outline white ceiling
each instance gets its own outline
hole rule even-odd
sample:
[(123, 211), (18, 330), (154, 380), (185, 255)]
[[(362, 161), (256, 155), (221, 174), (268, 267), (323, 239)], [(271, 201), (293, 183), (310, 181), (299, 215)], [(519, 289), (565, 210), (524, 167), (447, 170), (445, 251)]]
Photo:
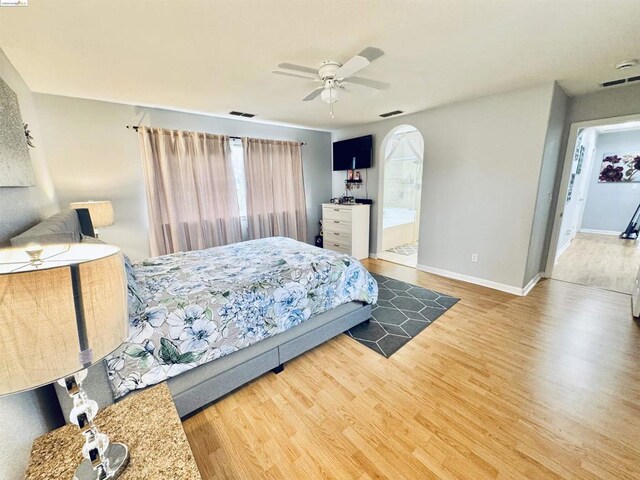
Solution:
[[(314, 128), (331, 129), (380, 120), (379, 114), (396, 109), (412, 112), (456, 101), (555, 80), (571, 95), (597, 90), (600, 81), (640, 74), (640, 66), (621, 74), (613, 66), (623, 59), (640, 57), (640, 0), (318, 0), (199, 0), (29, 0), (29, 7), (0, 8), (0, 46), (33, 91), (224, 115), (232, 109), (257, 114), (256, 120), (290, 123)], [(273, 75), (271, 71), (282, 61), (315, 67), (323, 60), (345, 61), (366, 46), (380, 47), (386, 54), (357, 75), (391, 83), (391, 89), (379, 92), (353, 85), (335, 106), (335, 118), (329, 117), (326, 103), (300, 101), (315, 86), (313, 82)]]

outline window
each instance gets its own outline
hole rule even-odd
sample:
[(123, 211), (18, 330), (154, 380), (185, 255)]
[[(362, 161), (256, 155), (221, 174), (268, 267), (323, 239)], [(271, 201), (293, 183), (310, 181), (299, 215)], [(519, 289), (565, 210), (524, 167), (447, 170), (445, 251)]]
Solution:
[(231, 156), (233, 167), (240, 215), (243, 222), (246, 222), (247, 215), (246, 192), (246, 184), (244, 168), (244, 153), (241, 139), (230, 139), (230, 144)]

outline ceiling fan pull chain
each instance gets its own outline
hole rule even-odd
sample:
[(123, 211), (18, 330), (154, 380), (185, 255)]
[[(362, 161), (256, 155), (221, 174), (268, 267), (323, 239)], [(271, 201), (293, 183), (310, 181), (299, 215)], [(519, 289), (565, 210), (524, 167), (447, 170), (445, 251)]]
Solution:
[(330, 88), (330, 115), (333, 119), (334, 118), (333, 105), (334, 104), (333, 99), (333, 88)]

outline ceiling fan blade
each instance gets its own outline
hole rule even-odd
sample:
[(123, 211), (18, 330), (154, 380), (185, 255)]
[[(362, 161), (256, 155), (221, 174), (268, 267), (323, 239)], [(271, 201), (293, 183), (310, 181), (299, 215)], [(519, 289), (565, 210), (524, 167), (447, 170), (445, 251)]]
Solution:
[(365, 58), (370, 62), (372, 62), (383, 55), (384, 55), (384, 53), (381, 49), (374, 47), (367, 47), (359, 53), (358, 56), (361, 56)]
[(317, 76), (298, 74), (288, 72), (278, 71), (272, 71), (272, 73), (280, 75), (292, 77), (297, 78), (314, 81), (321, 81)]
[(383, 50), (373, 47), (367, 47), (349, 60), (336, 71), (336, 78), (345, 79), (359, 71), (384, 54)]
[(389, 88), (390, 84), (385, 82), (377, 81), (359, 77), (349, 77), (345, 82), (359, 85), (375, 89), (382, 90)]
[(322, 91), (324, 90), (324, 85), (323, 87), (319, 87), (315, 89), (302, 100), (305, 101), (309, 101), (314, 99), (319, 96)]
[(282, 63), (278, 65), (278, 68), (289, 70), (292, 70), (300, 72), (308, 73), (312, 74), (316, 76), (318, 75), (318, 69), (303, 66), (287, 63)]

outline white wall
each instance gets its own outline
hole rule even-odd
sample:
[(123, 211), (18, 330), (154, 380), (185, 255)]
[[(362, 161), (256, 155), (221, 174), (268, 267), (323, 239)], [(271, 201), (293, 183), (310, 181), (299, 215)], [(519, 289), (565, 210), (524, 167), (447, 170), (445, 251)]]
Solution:
[[(425, 146), (422, 201), (418, 264), (473, 277), (519, 289), (523, 287), (536, 203), (538, 184), (549, 122), (554, 84), (550, 83), (534, 88), (494, 95), (424, 111), (371, 124), (335, 131), (333, 141), (368, 134), (374, 134), (374, 164), (368, 173), (368, 196), (374, 200), (372, 207), (370, 250), (378, 253), (378, 237), (379, 185), (384, 138), (395, 126), (406, 124), (414, 126), (423, 134)], [(345, 172), (334, 172), (333, 177), (333, 196), (342, 195)], [(470, 262), (471, 253), (479, 253), (479, 263)]]
[[(5, 240), (21, 232), (44, 217), (56, 211), (57, 205), (52, 183), (49, 176), (41, 140), (39, 124), (33, 102), (32, 93), (0, 49), (0, 76), (17, 94), (23, 121), (29, 124), (37, 149), (29, 149), (36, 180), (36, 186), (27, 188), (0, 188), (0, 239)], [(0, 398), (0, 479), (7, 480), (23, 478), (28, 461), (32, 443), (36, 437), (61, 424), (62, 420), (58, 403), (51, 387), (47, 387), (24, 393)]]
[(101, 229), (101, 239), (119, 246), (135, 260), (149, 257), (148, 226), (144, 180), (136, 132), (126, 129), (126, 125), (136, 125), (141, 121), (143, 125), (173, 129), (208, 132), (227, 135), (302, 141), (307, 143), (302, 150), (308, 218), (308, 241), (312, 242), (319, 229), (318, 223), (321, 217), (321, 203), (328, 200), (331, 194), (331, 180), (330, 133), (291, 128), (187, 113), (51, 95), (37, 94), (36, 99), (39, 114), (43, 124), (44, 139), (54, 183), (61, 205), (67, 205), (70, 201), (107, 199), (113, 202), (115, 218), (114, 226)]
[[(558, 247), (556, 251), (556, 259), (564, 252), (580, 229), (585, 203), (587, 196), (595, 151), (596, 132), (594, 128), (587, 128), (583, 132), (580, 138), (580, 142), (576, 145), (571, 158), (572, 164), (571, 169), (571, 173), (576, 175), (570, 200), (560, 199), (565, 202), (560, 230), (559, 234)], [(575, 152), (582, 146), (584, 147), (584, 158), (582, 168), (579, 174), (577, 173), (578, 159)]]
[(601, 166), (601, 162), (604, 155), (611, 153), (619, 154), (630, 153), (640, 154), (640, 130), (635, 131), (602, 133), (597, 136), (595, 157), (589, 177), (589, 187), (582, 224), (582, 228), (592, 230), (623, 232), (627, 226), (632, 215), (640, 202), (640, 183), (599, 183), (598, 179)]

